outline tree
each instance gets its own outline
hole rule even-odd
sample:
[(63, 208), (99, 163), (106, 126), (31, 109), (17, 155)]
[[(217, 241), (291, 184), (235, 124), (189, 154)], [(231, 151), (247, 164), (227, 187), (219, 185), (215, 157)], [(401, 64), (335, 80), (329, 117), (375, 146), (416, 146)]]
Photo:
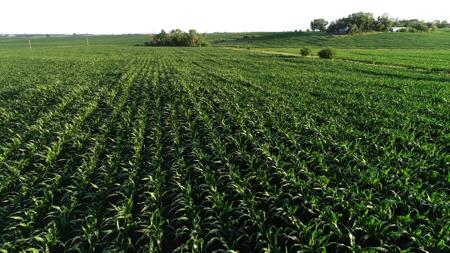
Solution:
[(374, 30), (383, 32), (388, 31), (392, 28), (394, 22), (389, 16), (385, 15), (381, 16), (379, 16), (375, 22), (374, 26)]
[(320, 31), (322, 32), (326, 30), (326, 25), (327, 27), (328, 23), (326, 20), (322, 19), (315, 19), (311, 22), (310, 26), (312, 31)]
[(445, 20), (441, 21), (437, 20), (435, 22), (437, 27), (440, 28), (446, 28), (450, 27), (450, 24)]
[(158, 34), (154, 36), (152, 41), (154, 44), (155, 45), (167, 46), (169, 42), (169, 35), (164, 31), (166, 30), (160, 30), (162, 31)]
[(434, 22), (430, 22), (426, 25), (428, 25), (429, 30), (434, 31), (438, 30), (438, 27), (436, 23)]
[(332, 21), (326, 30), (328, 34), (343, 34), (348, 33), (348, 32), (350, 28), (348, 24), (348, 22), (346, 18), (342, 18), (335, 21)]
[(428, 25), (425, 22), (421, 21), (417, 21), (410, 25), (410, 27), (411, 27), (417, 31), (424, 32), (424, 31), (428, 31), (429, 29)]
[(371, 13), (357, 12), (359, 13), (354, 13), (348, 16), (347, 20), (347, 24), (350, 29), (350, 33), (355, 34), (353, 33), (357, 33), (373, 31), (374, 29), (375, 20), (372, 13)]

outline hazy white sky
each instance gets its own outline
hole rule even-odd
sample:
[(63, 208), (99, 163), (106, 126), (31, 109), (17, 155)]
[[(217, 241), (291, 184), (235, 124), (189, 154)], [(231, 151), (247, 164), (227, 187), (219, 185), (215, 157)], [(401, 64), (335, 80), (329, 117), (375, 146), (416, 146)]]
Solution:
[(298, 0), (262, 0), (256, 1), (232, 0), (90, 0), (0, 0), (0, 33), (101, 33), (105, 34), (114, 33), (140, 33), (157, 32), (161, 29), (179, 28), (185, 30), (194, 28), (201, 32), (242, 31), (283, 31), (308, 28), (310, 20), (322, 17), (328, 20), (333, 20), (358, 11), (372, 12), (376, 15), (387, 13), (392, 17), (407, 18), (417, 18), (425, 20), (444, 19), (450, 21), (450, 0), (337, 0), (310, 0), (306, 1)]

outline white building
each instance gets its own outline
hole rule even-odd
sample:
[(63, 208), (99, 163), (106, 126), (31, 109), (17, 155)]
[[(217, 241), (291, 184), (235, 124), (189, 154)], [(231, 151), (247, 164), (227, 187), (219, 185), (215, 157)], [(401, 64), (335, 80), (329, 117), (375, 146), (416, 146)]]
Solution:
[(390, 30), (390, 32), (398, 32), (403, 29), (406, 29), (406, 27), (391, 27)]

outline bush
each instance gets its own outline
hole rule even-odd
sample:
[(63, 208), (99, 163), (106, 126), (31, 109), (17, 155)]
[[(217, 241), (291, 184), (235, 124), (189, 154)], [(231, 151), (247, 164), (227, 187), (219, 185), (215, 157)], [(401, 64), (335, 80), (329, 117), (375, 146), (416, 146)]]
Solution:
[(336, 51), (333, 49), (327, 48), (329, 49), (322, 49), (322, 50), (318, 52), (318, 54), (320, 58), (329, 59), (335, 58), (336, 54)]
[(311, 49), (305, 47), (304, 49), (303, 47), (300, 51), (300, 54), (303, 56), (307, 56), (311, 55)]

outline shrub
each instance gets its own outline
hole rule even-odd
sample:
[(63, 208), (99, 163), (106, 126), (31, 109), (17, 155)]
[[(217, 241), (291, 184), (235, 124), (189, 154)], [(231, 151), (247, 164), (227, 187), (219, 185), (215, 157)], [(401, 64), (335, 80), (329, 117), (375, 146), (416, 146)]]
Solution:
[(322, 49), (322, 50), (318, 52), (318, 54), (320, 58), (331, 59), (335, 57), (336, 55), (336, 51), (333, 49), (328, 48), (326, 49)]
[(311, 55), (311, 49), (309, 48), (305, 48), (307, 47), (303, 48), (300, 50), (300, 54), (303, 56), (307, 56)]

